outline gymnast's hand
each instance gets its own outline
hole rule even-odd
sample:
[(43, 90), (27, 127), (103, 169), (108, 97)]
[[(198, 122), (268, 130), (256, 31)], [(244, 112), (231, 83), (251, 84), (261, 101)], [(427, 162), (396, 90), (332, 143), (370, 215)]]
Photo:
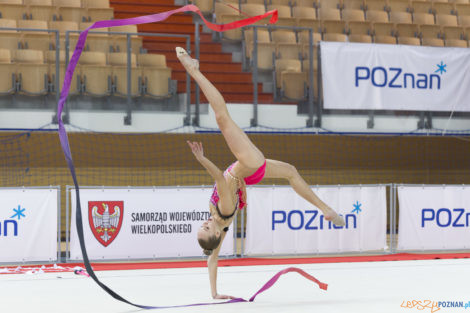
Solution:
[(213, 295), (213, 299), (235, 299), (235, 297), (227, 295), (223, 295), (217, 294), (214, 297)]
[(202, 143), (200, 142), (193, 142), (187, 141), (187, 142), (190, 147), (192, 151), (192, 152), (198, 160), (204, 157), (203, 148)]

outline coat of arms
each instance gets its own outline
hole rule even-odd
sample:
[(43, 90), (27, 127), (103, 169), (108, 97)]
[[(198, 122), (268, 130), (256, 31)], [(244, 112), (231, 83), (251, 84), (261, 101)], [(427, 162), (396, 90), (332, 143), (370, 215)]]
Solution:
[(121, 228), (123, 219), (124, 201), (88, 201), (88, 209), (89, 223), (92, 231), (95, 237), (103, 246), (107, 247), (117, 236)]

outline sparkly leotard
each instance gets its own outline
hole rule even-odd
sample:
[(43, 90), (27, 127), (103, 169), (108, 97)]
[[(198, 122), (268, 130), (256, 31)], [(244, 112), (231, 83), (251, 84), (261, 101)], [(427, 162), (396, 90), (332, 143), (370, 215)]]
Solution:
[[(213, 193), (210, 199), (210, 203), (214, 205), (218, 214), (221, 218), (225, 220), (230, 218), (234, 215), (237, 208), (242, 209), (244, 208), (246, 204), (243, 200), (243, 191), (239, 189), (236, 190), (237, 196), (237, 203), (233, 212), (229, 215), (222, 215), (218, 207), (219, 196), (218, 194), (216, 185), (214, 185)], [(253, 174), (249, 176), (244, 178), (245, 185), (253, 185), (258, 183), (264, 178), (266, 166), (266, 161), (264, 161), (263, 165), (259, 168)], [(236, 164), (234, 163), (228, 167), (224, 173), (224, 176), (229, 175), (235, 179), (237, 179), (230, 172), (231, 168)]]

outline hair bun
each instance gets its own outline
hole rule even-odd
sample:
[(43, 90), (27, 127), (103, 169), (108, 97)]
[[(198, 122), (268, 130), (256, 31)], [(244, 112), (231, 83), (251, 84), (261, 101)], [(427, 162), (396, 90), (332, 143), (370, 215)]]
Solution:
[(203, 252), (206, 256), (210, 256), (212, 254), (213, 250), (211, 249), (204, 249)]

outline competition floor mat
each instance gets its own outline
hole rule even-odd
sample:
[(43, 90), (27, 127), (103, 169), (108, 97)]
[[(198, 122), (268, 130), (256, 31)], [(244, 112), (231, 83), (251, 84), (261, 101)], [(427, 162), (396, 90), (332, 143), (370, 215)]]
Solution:
[[(257, 298), (255, 302), (226, 304), (222, 305), (169, 309), (162, 311), (181, 312), (275, 312), (361, 312), (470, 312), (470, 259), (445, 259), (368, 262), (302, 263), (293, 264), (329, 285), (326, 291), (297, 275), (284, 275), (277, 284)], [(88, 277), (70, 272), (45, 272), (20, 275), (0, 275), (1, 312), (71, 312), (129, 313), (145, 311), (114, 300)], [(115, 291), (121, 293), (133, 301), (157, 306), (186, 304), (200, 302), (219, 302), (210, 298), (207, 268), (196, 266), (177, 268), (181, 264), (190, 262), (174, 262), (172, 268), (130, 269), (122, 264), (115, 264), (102, 270), (95, 265), (99, 277)], [(219, 268), (218, 292), (238, 297), (249, 297), (271, 276), (287, 266), (285, 264), (271, 265), (249, 265), (254, 259), (244, 259)], [(146, 268), (150, 263), (140, 263)]]

